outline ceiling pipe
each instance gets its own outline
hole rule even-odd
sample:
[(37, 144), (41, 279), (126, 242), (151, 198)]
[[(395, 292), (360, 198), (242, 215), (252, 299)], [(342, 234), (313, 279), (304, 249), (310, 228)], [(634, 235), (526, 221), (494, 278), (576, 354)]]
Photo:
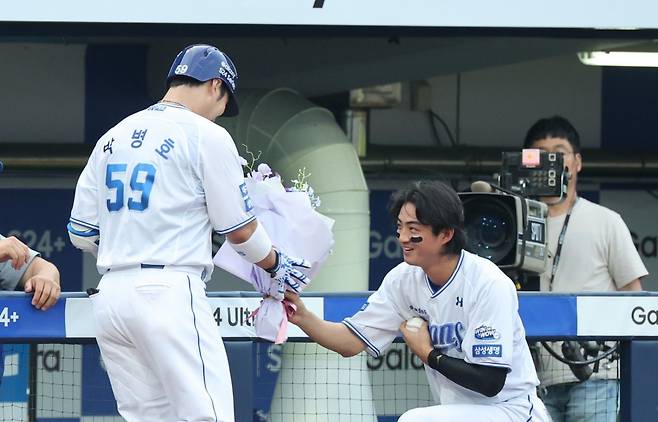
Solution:
[[(500, 171), (502, 151), (515, 151), (513, 148), (465, 147), (442, 148), (438, 147), (392, 147), (370, 146), (366, 157), (359, 160), (365, 175), (390, 172), (395, 173), (414, 173), (437, 172), (471, 174), (492, 174)], [(586, 177), (607, 177), (611, 178), (624, 177), (643, 178), (658, 177), (658, 152), (644, 153), (640, 152), (618, 151), (595, 149), (586, 149), (582, 151), (583, 161), (583, 168), (580, 174)]]
[[(514, 151), (514, 148), (488, 147), (429, 147), (403, 146), (387, 147), (369, 145), (367, 156), (360, 159), (361, 166), (365, 174), (392, 172), (402, 173), (431, 172), (492, 174), (500, 171), (501, 155), (502, 151)], [(5, 174), (18, 173), (25, 175), (33, 172), (42, 173), (80, 173), (86, 163), (93, 145), (73, 144), (68, 145), (0, 143), (0, 159), (5, 163)], [(584, 149), (582, 153), (583, 157), (583, 169), (580, 174), (586, 177), (629, 178), (658, 178), (658, 152), (646, 152), (593, 149)]]

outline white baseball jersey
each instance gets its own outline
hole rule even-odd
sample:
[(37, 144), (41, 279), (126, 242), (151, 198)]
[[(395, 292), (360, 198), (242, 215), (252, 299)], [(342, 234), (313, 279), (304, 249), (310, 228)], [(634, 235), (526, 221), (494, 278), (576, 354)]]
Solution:
[[(97, 267), (104, 274), (91, 300), (98, 344), (111, 382), (119, 413), (129, 422), (148, 422), (182, 420), (234, 421), (233, 398), (228, 362), (205, 292), (205, 281), (212, 271), (211, 229), (225, 234), (252, 221), (251, 208), (236, 148), (229, 134), (222, 128), (183, 107), (161, 103), (128, 117), (107, 132), (97, 143), (78, 182), (69, 227), (77, 236), (99, 236)], [(78, 226), (86, 227), (89, 231), (79, 232)]]
[(367, 351), (374, 356), (380, 356), (399, 334), (399, 327), (403, 321), (415, 316), (423, 317), (428, 323), (433, 345), (445, 355), (465, 360), (470, 363), (507, 368), (509, 372), (504, 387), (498, 395), (490, 398), (460, 386), (430, 367), (425, 367), (431, 390), (441, 404), (494, 404), (517, 398), (535, 394), (535, 388), (539, 383), (525, 338), (525, 331), (518, 313), (518, 299), (514, 284), (494, 263), (463, 250), (457, 266), (451, 277), (440, 289), (436, 289), (421, 268), (402, 263), (388, 273), (379, 289), (369, 297), (367, 302), (359, 312), (343, 321), (367, 346)]
[(195, 267), (205, 270), (206, 279), (212, 271), (211, 229), (223, 234), (241, 227), (254, 219), (236, 147), (231, 137), (225, 129), (183, 107), (167, 103), (158, 103), (125, 119), (107, 132), (97, 143), (79, 179), (70, 221), (88, 229), (100, 231), (97, 266), (100, 273), (105, 273), (108, 269), (141, 264), (172, 265)]

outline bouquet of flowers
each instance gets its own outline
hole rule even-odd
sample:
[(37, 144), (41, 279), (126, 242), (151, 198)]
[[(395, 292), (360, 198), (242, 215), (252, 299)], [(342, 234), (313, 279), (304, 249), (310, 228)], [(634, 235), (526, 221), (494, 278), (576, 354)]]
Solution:
[[(244, 159), (243, 163), (249, 170), (245, 180), (253, 207), (253, 211), (259, 223), (263, 225), (276, 248), (290, 256), (302, 258), (311, 264), (310, 268), (303, 271), (310, 279), (316, 274), (331, 252), (334, 242), (332, 230), (333, 220), (315, 211), (316, 207), (320, 205), (320, 199), (306, 181), (310, 174), (306, 174), (306, 169), (301, 169), (289, 188), (284, 188), (281, 178), (267, 164), (262, 163), (253, 171), (253, 163), (258, 157), (253, 158), (251, 165)], [(226, 241), (212, 260), (219, 267), (250, 283), (265, 296), (259, 308), (254, 313), (254, 325), (258, 336), (279, 344), (287, 339), (288, 314), (295, 311), (272, 284), (273, 280), (267, 272), (241, 258)], [(299, 285), (285, 287), (298, 293), (306, 287), (300, 282)]]

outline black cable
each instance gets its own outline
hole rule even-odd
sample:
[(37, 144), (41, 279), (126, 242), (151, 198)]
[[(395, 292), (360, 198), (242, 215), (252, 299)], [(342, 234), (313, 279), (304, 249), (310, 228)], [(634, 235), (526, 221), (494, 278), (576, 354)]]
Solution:
[[(428, 111), (432, 118), (437, 120), (441, 124), (449, 138), (450, 142), (451, 142), (452, 146), (456, 146), (457, 144), (453, 135), (452, 134), (450, 129), (446, 123), (437, 113), (430, 109)], [(432, 124), (434, 128), (434, 124), (432, 123)]]
[(430, 122), (430, 126), (431, 126), (434, 137), (438, 145), (441, 146), (442, 144), (439, 134), (434, 122), (434, 118), (431, 111), (429, 111), (428, 115)]
[(456, 144), (460, 145), (461, 139), (461, 131), (460, 127), (461, 121), (461, 74), (459, 71), (456, 76), (456, 101), (455, 134)]
[(548, 352), (550, 354), (559, 361), (565, 364), (570, 365), (586, 365), (595, 363), (609, 356), (613, 353), (617, 351), (619, 343), (617, 343), (607, 351), (602, 354), (596, 356), (589, 360), (575, 361), (567, 359), (561, 356), (556, 352), (544, 341), (542, 341), (541, 344)]

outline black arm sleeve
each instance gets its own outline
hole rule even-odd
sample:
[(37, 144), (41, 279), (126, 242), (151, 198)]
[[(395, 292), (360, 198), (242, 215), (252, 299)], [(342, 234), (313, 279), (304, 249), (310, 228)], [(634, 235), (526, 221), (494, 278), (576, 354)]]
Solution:
[(460, 359), (439, 354), (441, 353), (435, 348), (428, 356), (427, 362), (430, 367), (436, 370), (452, 381), (461, 386), (489, 397), (493, 397), (501, 391), (505, 383), (508, 369), (489, 366), (472, 364)]

